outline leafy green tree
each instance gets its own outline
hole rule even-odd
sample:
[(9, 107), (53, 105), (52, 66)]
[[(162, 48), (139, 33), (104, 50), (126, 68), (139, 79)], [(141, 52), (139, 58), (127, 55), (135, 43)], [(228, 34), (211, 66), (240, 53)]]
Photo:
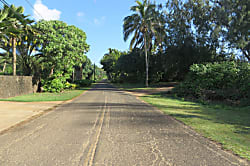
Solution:
[(117, 66), (117, 62), (120, 57), (123, 53), (118, 50), (109, 48), (109, 52), (104, 55), (101, 61), (102, 66), (103, 64), (103, 68), (107, 73), (108, 79), (113, 80), (111, 81), (116, 81), (120, 73), (118, 69), (117, 71), (116, 64)]
[(47, 76), (52, 76), (55, 70), (62, 71), (65, 73), (72, 73), (73, 69), (73, 66), (77, 65), (79, 66), (86, 61), (86, 54), (89, 50), (89, 46), (86, 42), (86, 36), (85, 32), (74, 26), (69, 26), (65, 23), (61, 21), (41, 21), (34, 25), (34, 28), (41, 32), (41, 34), (38, 34), (39, 42), (41, 46), (39, 58), (41, 58), (44, 63), (46, 63), (46, 68), (50, 70)]
[(83, 79), (86, 79), (91, 80), (91, 76), (93, 75), (93, 70), (94, 68), (92, 64), (90, 59), (88, 57), (87, 59), (82, 65), (83, 71), (82, 69), (83, 74), (82, 72), (83, 76)]
[(184, 4), (188, 7), (184, 11), (189, 11), (193, 25), (192, 29), (195, 29), (194, 33), (196, 37), (198, 43), (205, 45), (211, 49), (212, 49), (216, 52), (220, 51), (220, 53), (227, 52), (232, 55), (237, 51), (240, 50), (245, 58), (249, 60), (250, 59), (249, 52), (250, 48), (249, 39), (249, 26), (250, 26), (248, 14), (249, 12), (249, 2), (246, 0), (237, 0), (233, 1), (229, 0), (219, 0), (215, 1), (209, 0), (202, 1), (198, 0), (190, 0)]
[(140, 82), (142, 81), (145, 74), (145, 70), (144, 68), (145, 64), (143, 59), (145, 58), (140, 50), (141, 49), (133, 49), (132, 51), (128, 52), (122, 52), (115, 49), (109, 49), (109, 53), (105, 54), (102, 59), (101, 63), (103, 66), (103, 68), (107, 75), (109, 80), (113, 82)]
[(96, 77), (95, 75), (97, 81), (104, 80), (102, 79), (107, 79), (106, 72), (105, 73), (104, 69), (100, 68), (97, 66), (95, 68)]
[[(85, 54), (89, 51), (89, 46), (86, 42), (86, 34), (80, 29), (74, 26), (70, 26), (65, 23), (61, 21), (40, 21), (32, 27), (41, 33), (37, 35), (38, 37), (40, 47), (36, 47), (38, 48), (37, 52), (40, 52), (36, 56), (42, 64), (43, 72), (42, 79), (44, 79), (43, 83), (46, 85), (46, 89), (50, 91), (58, 84), (61, 88), (59, 90), (64, 87), (60, 85), (62, 85), (68, 78), (69, 80), (74, 70), (75, 66), (81, 67), (83, 63), (87, 61), (87, 57)], [(50, 83), (52, 85), (53, 82), (53, 88), (49, 87)], [(63, 77), (63, 79), (60, 78)], [(58, 89), (55, 90), (58, 91)]]
[(115, 69), (115, 70), (120, 72), (120, 81), (125, 82), (141, 82), (141, 79), (142, 81), (145, 74), (145, 70), (144, 68), (145, 64), (143, 55), (139, 49), (135, 49), (130, 52), (124, 52), (119, 58), (116, 64)]
[(214, 16), (216, 23), (222, 27), (222, 29), (225, 39), (230, 43), (228, 47), (235, 48), (241, 50), (241, 51), (247, 60), (250, 61), (250, 54), (249, 56), (250, 49), (249, 32), (250, 22), (249, 11), (250, 13), (249, 1), (247, 0), (216, 0), (214, 6), (215, 6), (213, 10)]
[(90, 59), (88, 57), (85, 62), (81, 63), (83, 64), (79, 66), (75, 65), (77, 66), (74, 66), (75, 71), (74, 69), (72, 76), (72, 81), (74, 82), (76, 80), (89, 80), (93, 79), (91, 78), (93, 74), (94, 66), (92, 64)]

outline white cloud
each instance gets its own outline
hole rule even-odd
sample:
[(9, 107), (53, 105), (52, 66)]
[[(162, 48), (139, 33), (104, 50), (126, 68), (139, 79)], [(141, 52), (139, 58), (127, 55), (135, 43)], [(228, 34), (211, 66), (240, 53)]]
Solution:
[(60, 18), (60, 16), (61, 12), (55, 9), (49, 9), (46, 5), (42, 4), (42, 0), (36, 0), (35, 4), (34, 5), (34, 9), (36, 10), (33, 10), (34, 18), (37, 20), (45, 19), (46, 20), (59, 20)]
[(94, 18), (94, 24), (96, 25), (100, 25), (104, 23), (106, 19), (105, 15), (104, 17), (103, 15), (100, 19), (96, 18)]
[(81, 17), (85, 15), (83, 12), (78, 12), (77, 15), (79, 17)]

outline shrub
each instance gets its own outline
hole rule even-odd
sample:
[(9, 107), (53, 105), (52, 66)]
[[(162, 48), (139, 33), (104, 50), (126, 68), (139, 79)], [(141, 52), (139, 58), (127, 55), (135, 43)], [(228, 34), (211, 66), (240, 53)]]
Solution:
[(195, 64), (190, 67), (190, 72), (189, 72), (185, 81), (175, 88), (173, 92), (177, 94), (177, 96), (184, 97), (190, 97), (198, 99), (207, 100), (223, 100), (238, 101), (243, 99), (245, 100), (250, 98), (250, 64), (246, 62), (237, 63), (232, 61), (233, 62), (224, 61), (226, 62), (221, 62), (202, 64)]
[(75, 84), (71, 84), (73, 83), (66, 82), (64, 85), (64, 89), (75, 89), (77, 85)]
[(43, 89), (46, 92), (50, 92), (54, 93), (57, 92), (61, 92), (64, 88), (64, 81), (60, 78), (53, 78), (55, 79), (44, 80), (42, 81)]
[(68, 77), (69, 79), (69, 75), (62, 75), (61, 73), (57, 73), (55, 74), (49, 78), (41, 81), (43, 89), (43, 91), (47, 92), (51, 92), (53, 93), (58, 92), (56, 93), (63, 91), (65, 89), (74, 89), (76, 88), (76, 84), (69, 83), (67, 80)]

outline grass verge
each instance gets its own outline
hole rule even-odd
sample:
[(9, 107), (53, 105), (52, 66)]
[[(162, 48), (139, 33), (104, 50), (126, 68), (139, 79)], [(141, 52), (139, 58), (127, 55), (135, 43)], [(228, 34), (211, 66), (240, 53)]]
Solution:
[(209, 138), (223, 145), (222, 147), (233, 152), (238, 155), (249, 160), (250, 160), (250, 107), (241, 107), (243, 108), (225, 106), (221, 105), (202, 105), (197, 103), (185, 101), (181, 99), (177, 99), (170, 96), (157, 94), (158, 95), (152, 95), (141, 97), (141, 99), (158, 108), (167, 114), (174, 117), (179, 120), (190, 126), (195, 130), (200, 133), (204, 136)]
[(141, 83), (121, 83), (123, 84), (117, 83), (112, 83), (112, 85), (122, 90), (133, 90), (131, 91), (136, 90), (151, 90), (161, 87), (170, 87), (174, 86), (178, 84), (178, 82), (159, 82), (161, 83), (157, 83), (149, 85), (149, 87), (145, 87), (145, 84)]
[(54, 101), (64, 101), (72, 99), (75, 97), (76, 97), (83, 93), (83, 91), (89, 89), (87, 88), (83, 89), (77, 90), (69, 90), (59, 93), (36, 93), (19, 96), (9, 98), (5, 99), (0, 99), (0, 101), (6, 101), (23, 102), (37, 102)]

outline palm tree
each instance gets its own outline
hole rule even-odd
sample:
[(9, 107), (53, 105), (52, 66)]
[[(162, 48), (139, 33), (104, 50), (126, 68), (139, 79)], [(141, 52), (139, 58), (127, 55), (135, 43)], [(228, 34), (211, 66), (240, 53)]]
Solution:
[(133, 36), (130, 43), (130, 50), (140, 45), (140, 48), (144, 48), (146, 67), (146, 78), (145, 83), (147, 88), (148, 86), (148, 78), (149, 58), (148, 53), (150, 49), (151, 49), (153, 44), (156, 44), (163, 40), (156, 40), (157, 37), (162, 35), (158, 35), (159, 29), (160, 28), (164, 26), (164, 24), (163, 19), (159, 19), (160, 15), (158, 11), (156, 11), (156, 5), (149, 2), (151, 1), (147, 0), (143, 0), (143, 2), (137, 1), (136, 2), (137, 6), (132, 6), (130, 10), (134, 13), (133, 14), (124, 18), (123, 30), (124, 36), (124, 40), (127, 41), (128, 37), (133, 34)]
[(29, 30), (29, 28), (28, 24), (31, 24), (33, 21), (27, 18), (29, 16), (26, 16), (23, 14), (24, 10), (24, 8), (20, 6), (21, 7), (16, 7), (13, 5), (12, 5), (9, 7), (5, 5), (3, 10), (1, 10), (0, 15), (0, 23), (2, 28), (0, 30), (0, 37), (3, 38), (3, 37), (10, 42), (10, 44), (12, 47), (12, 52), (13, 56), (12, 60), (13, 64), (13, 74), (15, 77), (16, 73), (16, 46), (17, 40), (19, 37), (20, 39), (23, 34), (23, 32)]

